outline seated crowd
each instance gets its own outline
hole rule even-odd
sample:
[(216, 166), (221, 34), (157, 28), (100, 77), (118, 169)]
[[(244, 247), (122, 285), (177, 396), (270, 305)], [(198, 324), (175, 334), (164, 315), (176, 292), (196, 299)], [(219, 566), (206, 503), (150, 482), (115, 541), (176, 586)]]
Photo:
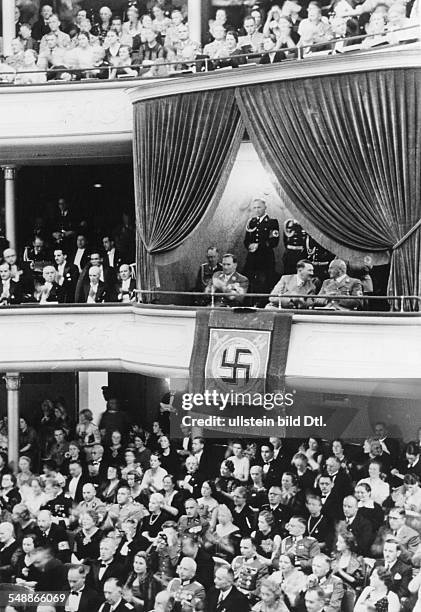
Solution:
[(0, 64), (0, 82), (23, 84), (41, 83), (50, 80), (103, 79), (125, 77), (163, 77), (182, 71), (204, 71), (222, 68), (235, 68), (242, 64), (251, 63), (268, 64), (290, 58), (308, 56), (316, 52), (340, 53), (357, 48), (367, 49), (384, 45), (418, 40), (419, 0), (368, 0), (355, 2), (340, 0), (329, 2), (286, 0), (265, 10), (262, 4), (245, 3), (247, 13), (240, 24), (230, 24), (226, 8), (217, 8), (203, 41), (192, 40), (189, 30), (186, 2), (168, 2), (161, 0), (150, 2), (129, 2), (119, 11), (113, 11), (105, 2), (97, 12), (80, 8), (79, 4), (71, 0), (65, 4), (71, 7), (63, 16), (55, 14), (49, 2), (41, 4), (38, 19), (23, 1), (16, 8), (16, 37), (12, 43), (12, 51)]
[(76, 427), (68, 420), (62, 402), (43, 401), (41, 427), (38, 434), (21, 418), (20, 456), (17, 476), (10, 471), (4, 453), (0, 453), (1, 490), (0, 495), (0, 576), (3, 581), (39, 591), (66, 591), (65, 610), (76, 612), (119, 610), (155, 611), (262, 612), (407, 612), (421, 609), (421, 468), (420, 453), (421, 439), (405, 444), (391, 437), (384, 423), (376, 423), (373, 434), (360, 446), (340, 441), (280, 439), (206, 441), (182, 427), (179, 439), (169, 439), (167, 414), (173, 406), (163, 398), (159, 415), (150, 430), (133, 423), (110, 392), (99, 426), (94, 424), (91, 410), (82, 410)]
[(121, 224), (114, 228), (112, 233), (96, 236), (88, 229), (86, 221), (76, 221), (64, 198), (59, 198), (56, 214), (47, 228), (43, 220), (39, 218), (33, 231), (31, 244), (25, 248), (22, 254), (18, 254), (14, 249), (4, 248), (0, 265), (0, 305), (13, 305), (27, 303), (49, 304), (54, 303), (81, 303), (130, 302), (136, 300), (136, 282), (134, 278), (134, 230), (130, 225), (127, 213), (123, 213)]

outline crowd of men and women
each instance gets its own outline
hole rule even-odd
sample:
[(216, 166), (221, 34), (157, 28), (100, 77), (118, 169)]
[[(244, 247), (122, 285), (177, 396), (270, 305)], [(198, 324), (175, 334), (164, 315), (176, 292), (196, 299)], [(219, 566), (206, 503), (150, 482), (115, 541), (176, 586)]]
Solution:
[(34, 14), (32, 2), (18, 2), (16, 9), (16, 34), (11, 51), (0, 65), (0, 82), (24, 84), (41, 83), (50, 80), (104, 79), (126, 77), (163, 77), (184, 71), (204, 71), (222, 68), (234, 68), (246, 64), (267, 64), (298, 57), (306, 57), (316, 53), (342, 53), (349, 50), (374, 48), (384, 45), (413, 42), (419, 39), (419, 0), (342, 0), (301, 2), (294, 0), (280, 2), (231, 2), (241, 6), (243, 18), (230, 23), (230, 13), (215, 2), (214, 16), (202, 41), (192, 39), (190, 35), (186, 2), (169, 2), (165, 0), (124, 2), (116, 11), (113, 1), (90, 9), (71, 0), (66, 3), (57, 3), (66, 7), (65, 15), (54, 13), (55, 2), (42, 3), (38, 14)]
[(7, 238), (2, 238), (2, 259), (0, 265), (0, 305), (13, 305), (27, 303), (49, 304), (54, 303), (75, 303), (130, 302), (136, 300), (135, 262), (135, 232), (127, 213), (123, 212), (121, 222), (109, 233), (96, 235), (84, 220), (77, 219), (64, 198), (59, 198), (53, 218), (47, 223), (45, 218), (37, 218), (28, 244), (20, 254), (14, 249), (7, 247)]
[[(45, 400), (41, 405), (40, 426), (36, 430), (22, 417), (20, 423), (20, 456), (17, 473), (8, 468), (6, 454), (0, 452), (0, 582), (15, 583), (22, 592), (61, 591), (67, 595), (63, 608), (69, 612), (149, 611), (268, 612), (407, 612), (421, 609), (421, 460), (421, 427), (416, 440), (406, 443), (390, 436), (385, 423), (376, 423), (372, 435), (359, 445), (339, 440), (299, 439), (207, 440), (182, 427), (178, 438), (169, 438), (169, 415), (175, 410), (171, 394), (164, 396), (151, 427), (141, 427), (123, 410), (111, 389), (103, 388), (107, 407), (96, 426), (90, 409), (81, 409), (77, 425), (70, 421), (62, 400)], [(2, 444), (7, 446), (7, 428), (1, 423)]]
[[(385, 294), (385, 288), (376, 277), (376, 269), (368, 256), (360, 265), (349, 265), (312, 239), (295, 219), (289, 219), (284, 223), (283, 238), (282, 277), (276, 270), (275, 249), (279, 248), (280, 236), (279, 221), (267, 215), (265, 199), (258, 197), (252, 200), (250, 217), (245, 227), (244, 244), (247, 254), (241, 273), (237, 270), (237, 256), (226, 252), (221, 258), (217, 247), (213, 245), (207, 249), (206, 260), (199, 268), (193, 289), (197, 296), (186, 298), (189, 303), (198, 306), (252, 306), (260, 308), (316, 309), (341, 310), (390, 309), (391, 303), (367, 302), (367, 296)], [(3, 255), (0, 265), (0, 305), (32, 304), (129, 302), (142, 301), (142, 292), (136, 283), (135, 246), (135, 231), (126, 212), (122, 214), (122, 222), (110, 232), (95, 233), (89, 230), (87, 222), (76, 217), (64, 198), (59, 198), (53, 217), (48, 224), (44, 218), (37, 218), (27, 245), (20, 254), (9, 247), (5, 237), (0, 237), (0, 250)]]

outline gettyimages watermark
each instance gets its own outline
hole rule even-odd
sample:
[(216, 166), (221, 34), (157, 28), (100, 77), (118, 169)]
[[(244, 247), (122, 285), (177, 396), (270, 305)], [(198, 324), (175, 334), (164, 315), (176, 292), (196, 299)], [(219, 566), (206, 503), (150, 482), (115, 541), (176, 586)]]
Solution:
[[(200, 391), (200, 383), (186, 386), (189, 390), (178, 394), (177, 408), (171, 416), (171, 435), (177, 436), (181, 430), (201, 428), (207, 437), (229, 438), (233, 436), (266, 436), (296, 437), (313, 435), (313, 431), (322, 431), (329, 425), (320, 411), (309, 413), (300, 408), (295, 389), (284, 389), (273, 391), (267, 391), (267, 381), (257, 380), (249, 381), (252, 391), (222, 388), (212, 381), (207, 381), (207, 387)], [(261, 387), (261, 392), (254, 390)]]
[(244, 393), (236, 391), (222, 392), (214, 390), (206, 390), (202, 393), (182, 393), (182, 409), (187, 411), (205, 407), (212, 407), (222, 411), (230, 406), (239, 407), (261, 407), (268, 411), (278, 407), (291, 407), (294, 403), (294, 393), (290, 392), (258, 393)]

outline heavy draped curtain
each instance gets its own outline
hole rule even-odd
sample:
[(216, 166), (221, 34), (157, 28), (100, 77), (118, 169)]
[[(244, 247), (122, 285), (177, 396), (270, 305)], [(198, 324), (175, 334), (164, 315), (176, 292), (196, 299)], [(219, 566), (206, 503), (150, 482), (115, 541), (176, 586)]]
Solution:
[(167, 252), (179, 246), (195, 229), (203, 219), (206, 213), (210, 214), (218, 203), (224, 189), (241, 142), (244, 130), (233, 89), (225, 90), (185, 94), (135, 103), (134, 108), (134, 170), (137, 228), (137, 255), (139, 280), (142, 289), (150, 290), (159, 285), (154, 264), (154, 255)]
[(382, 256), (391, 253), (391, 271), (388, 290), (390, 294), (421, 295), (421, 119), (420, 70), (409, 68), (291, 80), (239, 88), (236, 93), (245, 126), (263, 164), (270, 170), (276, 184), (286, 196), (287, 205), (313, 236), (335, 253), (346, 256), (351, 251), (374, 252)]

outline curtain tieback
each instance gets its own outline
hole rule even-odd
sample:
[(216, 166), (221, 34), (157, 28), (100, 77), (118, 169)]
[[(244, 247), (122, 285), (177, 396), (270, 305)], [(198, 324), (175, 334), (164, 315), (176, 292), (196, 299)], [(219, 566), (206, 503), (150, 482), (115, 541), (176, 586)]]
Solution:
[(421, 227), (421, 219), (419, 219), (417, 223), (400, 239), (398, 241), (394, 246), (393, 244), (392, 251), (393, 251), (400, 247), (415, 231)]

